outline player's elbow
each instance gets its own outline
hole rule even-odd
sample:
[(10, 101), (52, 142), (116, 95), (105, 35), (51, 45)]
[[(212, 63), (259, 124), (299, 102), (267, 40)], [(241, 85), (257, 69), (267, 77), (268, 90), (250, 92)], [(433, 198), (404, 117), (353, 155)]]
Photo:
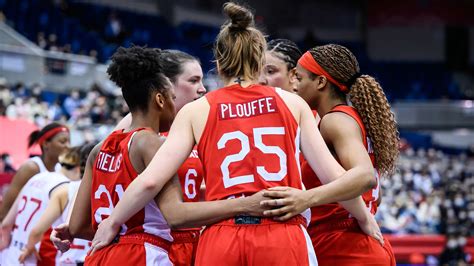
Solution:
[(159, 184), (152, 178), (147, 179), (143, 180), (143, 190), (153, 192), (155, 194), (157, 193), (157, 189), (159, 186)]
[(69, 224), (69, 228), (68, 228), (70, 235), (74, 238), (81, 238), (83, 230), (80, 224), (71, 220)]
[(376, 177), (375, 176), (375, 172), (373, 168), (371, 167), (365, 167), (361, 169), (361, 174), (360, 172), (362, 182), (363, 192), (364, 192), (371, 189), (375, 186), (377, 185)]
[(161, 209), (162, 213), (166, 220), (170, 228), (173, 230), (187, 227), (186, 214), (178, 208), (172, 208), (174, 209), (169, 209), (167, 210)]
[(169, 219), (171, 220), (167, 221), (170, 228), (170, 229), (174, 230), (182, 228), (185, 228), (186, 226), (183, 220), (177, 219)]
[(78, 237), (80, 233), (79, 230), (78, 225), (77, 227), (74, 223), (70, 223), (69, 226), (69, 232), (71, 236), (75, 238)]

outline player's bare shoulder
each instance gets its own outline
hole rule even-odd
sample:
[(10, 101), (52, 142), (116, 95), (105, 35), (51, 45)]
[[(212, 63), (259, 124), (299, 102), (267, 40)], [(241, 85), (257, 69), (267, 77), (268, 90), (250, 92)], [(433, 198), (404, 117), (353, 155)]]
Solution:
[(142, 130), (137, 132), (133, 139), (130, 150), (131, 149), (135, 148), (141, 151), (148, 150), (148, 149), (152, 148), (156, 151), (164, 142), (166, 138), (157, 134), (156, 132), (149, 130)]
[(301, 97), (294, 93), (286, 91), (281, 89), (282, 90), (277, 90), (277, 92), (286, 104), (290, 110), (297, 121), (301, 120), (299, 118), (303, 110), (310, 111), (310, 109), (308, 105)]
[(209, 103), (206, 97), (202, 97), (198, 99), (185, 105), (178, 113), (175, 119), (175, 122), (183, 123), (192, 125), (193, 128), (201, 130), (206, 122), (210, 109)]

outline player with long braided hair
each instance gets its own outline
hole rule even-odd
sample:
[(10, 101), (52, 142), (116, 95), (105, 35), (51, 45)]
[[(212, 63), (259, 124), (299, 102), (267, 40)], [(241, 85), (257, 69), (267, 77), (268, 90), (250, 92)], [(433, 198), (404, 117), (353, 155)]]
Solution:
[[(329, 148), (345, 169), (360, 167), (374, 167), (375, 175), (358, 178), (347, 184), (345, 193), (355, 193), (362, 196), (369, 211), (375, 215), (380, 198), (380, 176), (386, 176), (393, 172), (398, 155), (398, 132), (394, 116), (380, 84), (371, 76), (361, 74), (357, 59), (348, 49), (339, 45), (332, 44), (316, 47), (305, 53), (298, 62), (297, 73), (300, 83), (297, 92), (307, 103), (321, 115), (320, 132)], [(321, 265), (394, 265), (395, 261), (390, 244), (386, 239), (383, 247), (373, 239), (364, 234), (354, 218), (338, 202), (312, 207), (312, 218), (308, 230)], [(288, 203), (299, 194), (315, 192), (324, 182), (310, 167), (307, 162), (303, 162), (302, 167), (303, 180), (307, 188), (317, 188), (304, 192), (297, 191), (288, 188), (268, 193), (267, 196), (281, 196), (287, 198), (285, 203), (307, 206), (304, 202)], [(283, 209), (269, 211), (268, 214), (280, 215)]]
[[(222, 27), (215, 44), (215, 57), (219, 74), (226, 86), (207, 95), (183, 107), (177, 115), (167, 139), (148, 166), (130, 185), (108, 219), (103, 220), (92, 242), (92, 250), (97, 250), (110, 244), (123, 224), (157, 194), (188, 156), (196, 142), (205, 173), (206, 199), (212, 202), (219, 200), (246, 197), (265, 188), (285, 185), (301, 189), (302, 185), (299, 169), (299, 154), (300, 142), (305, 156), (319, 175), (334, 182), (322, 187), (321, 193), (309, 199), (311, 203), (319, 204), (353, 198), (354, 195), (340, 193), (340, 183), (372, 174), (371, 167), (361, 167), (344, 171), (331, 155), (319, 133), (311, 111), (307, 104), (295, 94), (258, 84), (258, 79), (263, 66), (266, 43), (262, 33), (254, 27), (253, 16), (248, 9), (233, 3), (225, 3), (224, 12), (231, 18)], [(316, 265), (313, 248), (308, 248), (309, 240), (305, 227), (305, 220), (301, 214), (284, 222), (253, 216), (250, 214), (216, 222), (205, 229), (201, 237), (197, 252), (196, 265), (265, 265)], [(371, 236), (380, 237), (380, 231), (373, 218), (365, 208), (362, 200), (357, 199), (352, 202), (351, 210)]]

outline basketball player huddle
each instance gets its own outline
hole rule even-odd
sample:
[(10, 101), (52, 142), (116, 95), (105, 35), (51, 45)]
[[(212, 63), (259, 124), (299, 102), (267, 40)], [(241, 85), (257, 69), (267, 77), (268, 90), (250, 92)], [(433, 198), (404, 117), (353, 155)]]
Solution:
[[(107, 138), (91, 149), (68, 149), (61, 157), (59, 174), (48, 173), (46, 179), (39, 174), (21, 178), (28, 181), (24, 187), (14, 186), (20, 193), (10, 193), (2, 209), (12, 206), (2, 223), (2, 265), (28, 264), (47, 265), (75, 264), (98, 265), (396, 265), (391, 245), (382, 235), (374, 217), (381, 200), (380, 179), (393, 171), (398, 154), (398, 132), (390, 106), (378, 82), (370, 76), (361, 73), (356, 58), (347, 48), (334, 44), (318, 46), (302, 54), (290, 40), (278, 39), (267, 43), (263, 35), (254, 25), (253, 15), (246, 7), (233, 3), (225, 3), (222, 10), (229, 19), (221, 28), (213, 47), (218, 72), (224, 87), (206, 94), (202, 83), (203, 73), (198, 59), (184, 52), (142, 47), (119, 48), (112, 57), (108, 72), (110, 79), (120, 87), (130, 112)], [(41, 144), (44, 161), (59, 134), (68, 134), (67, 128), (59, 126), (60, 130), (43, 129)], [(49, 241), (43, 237), (52, 228), (51, 241), (61, 251), (56, 255), (42, 253)], [(78, 246), (84, 247), (82, 256), (59, 260)], [(75, 152), (80, 159), (68, 163), (63, 157)]]

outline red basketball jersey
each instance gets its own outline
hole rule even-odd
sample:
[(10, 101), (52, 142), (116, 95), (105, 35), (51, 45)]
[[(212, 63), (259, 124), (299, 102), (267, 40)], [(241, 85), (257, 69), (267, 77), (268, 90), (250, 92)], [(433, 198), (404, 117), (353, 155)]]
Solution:
[(181, 186), (183, 194), (183, 198), (185, 202), (198, 202), (200, 197), (200, 189), (203, 179), (203, 169), (201, 161), (198, 155), (197, 147), (195, 146), (192, 151), (188, 158), (181, 166), (178, 170), (177, 173)]
[[(197, 146), (194, 146), (192, 151), (190, 155), (180, 167), (177, 172), (178, 177), (182, 190), (184, 202), (198, 202), (200, 198), (200, 189), (203, 179), (203, 169), (201, 161), (198, 155)], [(164, 133), (160, 133), (160, 135), (165, 137), (168, 135), (168, 131)]]
[[(129, 132), (123, 132), (123, 130), (118, 130), (111, 133), (105, 140), (101, 147), (100, 151), (95, 160), (93, 168), (92, 191), (91, 199), (92, 215), (92, 223), (94, 230), (97, 230), (99, 223), (110, 215), (114, 207), (118, 202), (122, 196), (125, 190), (138, 175), (131, 162), (129, 156), (129, 149), (133, 136), (139, 131), (149, 129), (140, 128)], [(170, 229), (159, 209), (154, 201), (150, 201), (145, 207), (127, 221), (121, 228), (120, 234), (146, 233), (158, 236), (167, 240), (171, 241)]]
[(299, 167), (299, 125), (275, 88), (258, 85), (254, 85), (244, 88), (236, 84), (205, 94), (210, 106), (209, 115), (198, 146), (198, 150), (203, 166), (203, 170), (206, 186), (206, 200), (217, 200), (250, 195), (263, 189), (276, 186), (288, 186), (302, 189), (302, 184)]
[[(314, 225), (336, 220), (347, 219), (351, 217), (349, 212), (337, 203), (332, 203), (311, 208), (311, 225)], [(375, 159), (374, 152), (371, 145), (370, 139), (368, 138), (366, 130), (361, 118), (356, 110), (352, 107), (344, 105), (338, 105), (329, 112), (342, 112), (352, 117), (358, 124), (361, 130), (364, 145), (367, 150), (373, 165), (375, 166)], [(301, 166), (303, 180), (304, 186), (309, 189), (323, 185), (322, 184), (319, 179), (312, 169), (307, 161), (303, 159)], [(377, 182), (376, 186), (363, 194), (362, 197), (371, 213), (375, 215), (377, 208), (377, 202), (379, 191), (379, 176), (377, 170), (375, 170), (375, 174)]]

